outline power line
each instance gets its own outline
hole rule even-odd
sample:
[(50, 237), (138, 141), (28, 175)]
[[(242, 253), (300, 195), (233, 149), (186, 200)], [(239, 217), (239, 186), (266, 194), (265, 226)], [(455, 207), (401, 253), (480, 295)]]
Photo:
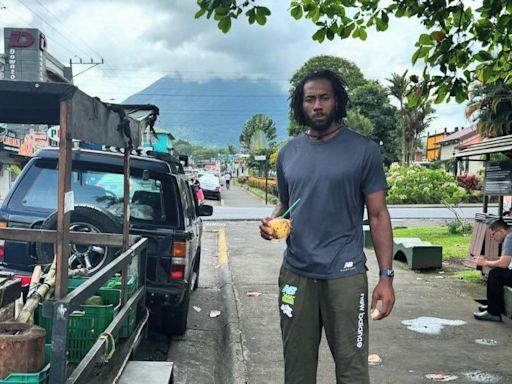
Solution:
[(71, 30), (69, 30), (57, 15), (56, 15), (42, 3), (41, 4), (40, 0), (35, 0), (49, 15), (54, 17), (54, 18), (64, 29), (66, 31), (70, 34), (74, 36), (77, 40), (86, 46), (90, 51), (96, 55), (101, 58), (103, 56), (102, 55), (92, 48), (84, 41)]
[(61, 36), (67, 41), (71, 44), (71, 46), (81, 52), (86, 54), (88, 57), (88, 54), (84, 51), (83, 51), (74, 43), (58, 30), (51, 24), (41, 16), (37, 13), (32, 10), (23, 0), (18, 0), (19, 4), (20, 3), (27, 9), (36, 17), (43, 21), (47, 26), (54, 30), (57, 34)]
[[(37, 29), (39, 28), (35, 26), (34, 25), (27, 21), (18, 14), (10, 9), (10, 8), (5, 7), (5, 10), (15, 17), (16, 19), (20, 20), (23, 24), (27, 25), (32, 28)], [(74, 55), (74, 52), (73, 52), (69, 49), (63, 45), (58, 42), (55, 42), (55, 44), (59, 46), (63, 49), (68, 52), (72, 55)]]
[[(38, 0), (35, 0), (43, 9), (61, 25), (64, 29), (66, 31), (73, 36), (93, 53), (98, 56), (101, 60), (101, 64), (104, 64), (108, 66), (104, 61), (103, 56), (104, 55), (102, 55), (92, 48), (84, 41), (72, 31), (68, 29), (58, 16), (54, 14), (54, 13)], [(107, 77), (108, 75), (102, 67), (98, 67)], [(87, 69), (87, 70), (92, 69), (92, 67)], [(74, 75), (74, 77), (76, 76), (78, 75)], [(82, 73), (85, 71), (81, 72)]]

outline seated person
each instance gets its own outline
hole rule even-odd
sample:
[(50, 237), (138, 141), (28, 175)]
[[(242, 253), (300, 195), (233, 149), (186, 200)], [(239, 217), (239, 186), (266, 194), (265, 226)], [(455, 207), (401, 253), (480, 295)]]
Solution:
[(485, 266), (492, 267), (488, 275), (487, 288), (487, 301), (488, 305), (479, 307), (480, 312), (475, 312), (474, 316), (477, 320), (496, 321), (501, 321), (501, 315), (504, 311), (504, 306), (503, 289), (504, 285), (512, 287), (512, 234), (510, 229), (506, 223), (501, 219), (492, 222), (490, 226), (491, 236), (499, 243), (503, 242), (502, 255), (498, 260), (488, 260), (482, 256), (475, 257), (474, 260), (477, 266)]

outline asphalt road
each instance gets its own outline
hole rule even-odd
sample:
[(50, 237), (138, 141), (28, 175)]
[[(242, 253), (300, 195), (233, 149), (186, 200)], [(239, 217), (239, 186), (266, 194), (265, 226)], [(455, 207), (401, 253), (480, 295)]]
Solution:
[[(213, 216), (204, 219), (207, 221), (248, 221), (259, 220), (263, 217), (271, 215), (273, 205), (264, 206), (255, 199), (244, 199), (243, 194), (239, 194), (240, 188), (232, 185), (231, 190), (223, 190), (221, 202), (207, 199), (205, 203), (215, 206)], [(419, 206), (409, 205), (407, 206), (390, 206), (388, 207), (392, 220), (449, 220), (455, 218), (454, 213), (447, 208), (439, 205), (433, 206)], [(473, 219), (477, 213), (482, 213), (482, 206), (478, 204), (466, 205), (456, 209), (458, 214), (467, 219)], [(497, 214), (497, 207), (493, 204), (489, 209), (489, 213)]]

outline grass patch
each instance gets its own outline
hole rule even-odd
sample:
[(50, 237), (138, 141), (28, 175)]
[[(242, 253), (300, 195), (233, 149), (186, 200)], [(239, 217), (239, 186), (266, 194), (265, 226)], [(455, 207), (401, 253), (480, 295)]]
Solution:
[(474, 283), (482, 283), (482, 279), (481, 272), (477, 270), (467, 270), (469, 271), (464, 271), (456, 272), (454, 275), (455, 278), (458, 279)]
[(398, 228), (393, 230), (394, 237), (417, 237), (424, 241), (428, 241), (435, 245), (441, 245), (443, 248), (443, 259), (462, 259), (466, 257), (468, 252), (471, 239), (471, 234), (450, 234), (446, 226), (438, 226), (434, 227), (425, 227), (403, 228)]

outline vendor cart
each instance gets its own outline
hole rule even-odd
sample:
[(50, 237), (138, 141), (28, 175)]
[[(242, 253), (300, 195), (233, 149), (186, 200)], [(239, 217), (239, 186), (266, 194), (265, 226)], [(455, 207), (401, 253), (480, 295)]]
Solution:
[[(98, 362), (108, 360), (107, 355), (112, 349), (113, 338), (134, 308), (143, 306), (144, 296), (144, 285), (141, 261), (146, 248), (146, 239), (129, 236), (129, 215), (128, 211), (130, 163), (130, 148), (140, 146), (143, 133), (148, 125), (152, 126), (159, 110), (153, 105), (139, 106), (127, 106), (104, 103), (87, 95), (71, 84), (12, 81), (1, 80), (0, 85), (0, 123), (60, 125), (58, 175), (57, 230), (0, 228), (0, 239), (19, 240), (56, 244), (56, 266), (55, 299), (45, 302), (42, 314), (52, 319), (51, 344), (50, 384), (78, 383), (97, 367)], [(74, 207), (71, 185), (71, 151), (75, 140), (93, 144), (108, 145), (124, 149), (124, 175), (123, 234), (70, 232), (70, 213)], [(117, 272), (121, 272), (121, 305), (119, 311), (103, 334), (80, 362), (72, 369), (67, 363), (67, 353), (68, 321), (71, 313), (98, 290)], [(122, 253), (85, 282), (68, 293), (68, 259), (70, 243), (122, 247)], [(138, 280), (137, 289), (128, 299), (127, 290), (128, 269)], [(121, 360), (126, 361), (131, 349), (126, 347)], [(139, 334), (143, 324), (141, 319), (136, 329)], [(131, 342), (136, 342), (132, 336)]]

